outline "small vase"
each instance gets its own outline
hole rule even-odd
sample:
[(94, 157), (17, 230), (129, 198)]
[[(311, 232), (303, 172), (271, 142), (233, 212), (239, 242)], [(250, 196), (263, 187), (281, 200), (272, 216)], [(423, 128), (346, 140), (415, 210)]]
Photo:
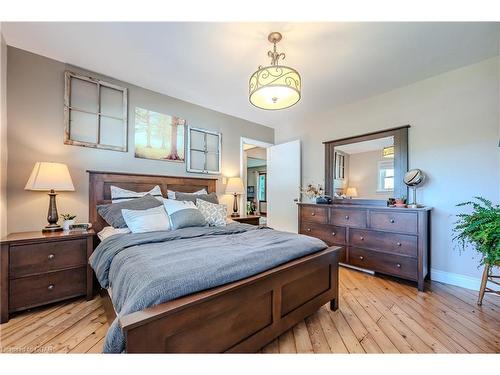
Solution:
[(64, 220), (63, 223), (63, 230), (65, 231), (69, 231), (70, 227), (70, 225), (72, 225), (75, 223), (75, 219), (71, 219), (73, 220)]

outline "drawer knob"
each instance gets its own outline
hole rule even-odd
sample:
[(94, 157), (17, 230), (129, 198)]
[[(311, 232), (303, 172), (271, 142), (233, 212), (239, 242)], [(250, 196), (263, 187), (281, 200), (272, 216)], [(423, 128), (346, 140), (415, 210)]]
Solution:
[(336, 232), (332, 232), (332, 236), (335, 236), (336, 234)]
[(365, 258), (363, 256), (359, 256), (359, 259), (362, 260)]
[(55, 255), (53, 254), (49, 254), (48, 257), (49, 260), (51, 260), (55, 258)]
[(402, 244), (399, 242), (397, 242), (397, 246), (400, 247)]
[(311, 228), (307, 228), (307, 231), (310, 232), (311, 230)]
[(311, 216), (315, 216), (315, 212), (313, 212), (312, 211)]
[(397, 263), (399, 264), (396, 264), (397, 269), (398, 268), (401, 268), (401, 264)]
[(52, 290), (56, 287), (52, 284), (49, 284), (47, 288), (50, 292)]
[(363, 241), (364, 241), (364, 237), (362, 236), (360, 236), (360, 240)]
[(392, 217), (390, 220), (390, 223), (394, 223), (395, 221)]
[(347, 214), (345, 217), (346, 220), (349, 220), (349, 216)]

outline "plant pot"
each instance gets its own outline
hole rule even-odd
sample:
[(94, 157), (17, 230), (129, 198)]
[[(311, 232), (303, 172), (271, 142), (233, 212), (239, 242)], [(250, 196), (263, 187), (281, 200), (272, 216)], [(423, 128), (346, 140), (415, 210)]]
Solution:
[(64, 220), (63, 223), (63, 230), (68, 231), (70, 229), (70, 225), (73, 225), (75, 223), (75, 219), (71, 219), (73, 220)]

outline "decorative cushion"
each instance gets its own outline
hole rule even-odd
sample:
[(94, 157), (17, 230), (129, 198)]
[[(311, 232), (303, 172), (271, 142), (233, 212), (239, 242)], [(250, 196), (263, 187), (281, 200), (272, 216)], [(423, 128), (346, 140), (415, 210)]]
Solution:
[(196, 203), (197, 199), (203, 200), (214, 204), (219, 204), (218, 199), (216, 193), (204, 194), (198, 194), (186, 193), (176, 192), (176, 198), (174, 199), (181, 201), (190, 201), (194, 203)]
[(97, 233), (98, 238), (102, 241), (111, 236), (117, 234), (127, 234), (131, 232), (128, 228), (114, 228), (110, 226), (107, 226)]
[(122, 215), (128, 227), (132, 233), (141, 233), (159, 231), (165, 231), (170, 229), (170, 225), (168, 216), (163, 206), (160, 206), (144, 210), (136, 210), (122, 209)]
[(168, 215), (170, 220), (170, 224), (172, 229), (178, 229), (187, 227), (204, 226), (207, 224), (203, 216), (193, 202), (187, 201), (183, 201), (168, 199), (164, 199), (163, 204)]
[[(167, 198), (170, 199), (176, 199), (176, 191), (168, 190), (167, 191)], [(194, 194), (198, 195), (203, 194), (207, 194), (207, 190), (206, 189), (202, 189), (193, 193), (188, 193), (190, 194)]]
[(97, 211), (102, 218), (110, 225), (115, 228), (126, 228), (127, 226), (122, 215), (121, 211), (122, 209), (139, 210), (143, 210), (155, 207), (161, 206), (162, 202), (150, 195), (145, 195), (144, 197), (133, 199), (118, 203), (114, 203), (102, 205), (97, 205)]
[(196, 205), (205, 219), (208, 225), (218, 227), (226, 226), (227, 210), (227, 206), (223, 204), (214, 204), (201, 199), (196, 199)]
[(154, 188), (147, 192), (137, 192), (124, 189), (114, 186), (110, 186), (111, 193), (112, 203), (116, 203), (142, 197), (149, 194), (161, 201), (163, 200), (162, 193), (160, 188), (157, 184)]

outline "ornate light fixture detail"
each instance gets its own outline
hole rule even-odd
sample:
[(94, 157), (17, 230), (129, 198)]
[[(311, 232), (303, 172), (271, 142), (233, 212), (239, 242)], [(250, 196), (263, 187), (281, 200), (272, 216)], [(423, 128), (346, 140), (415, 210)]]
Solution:
[(273, 51), (268, 51), (268, 57), (271, 58), (271, 65), (267, 66), (259, 66), (257, 71), (252, 74), (249, 83), (249, 100), (255, 106), (262, 109), (271, 110), (276, 110), (290, 107), (297, 103), (301, 97), (301, 78), (299, 74), (295, 69), (279, 64), (279, 61), (285, 59), (285, 54), (277, 52), (276, 48), (276, 44), (282, 39), (282, 35), (278, 32), (271, 32), (268, 37), (269, 42), (274, 43)]

